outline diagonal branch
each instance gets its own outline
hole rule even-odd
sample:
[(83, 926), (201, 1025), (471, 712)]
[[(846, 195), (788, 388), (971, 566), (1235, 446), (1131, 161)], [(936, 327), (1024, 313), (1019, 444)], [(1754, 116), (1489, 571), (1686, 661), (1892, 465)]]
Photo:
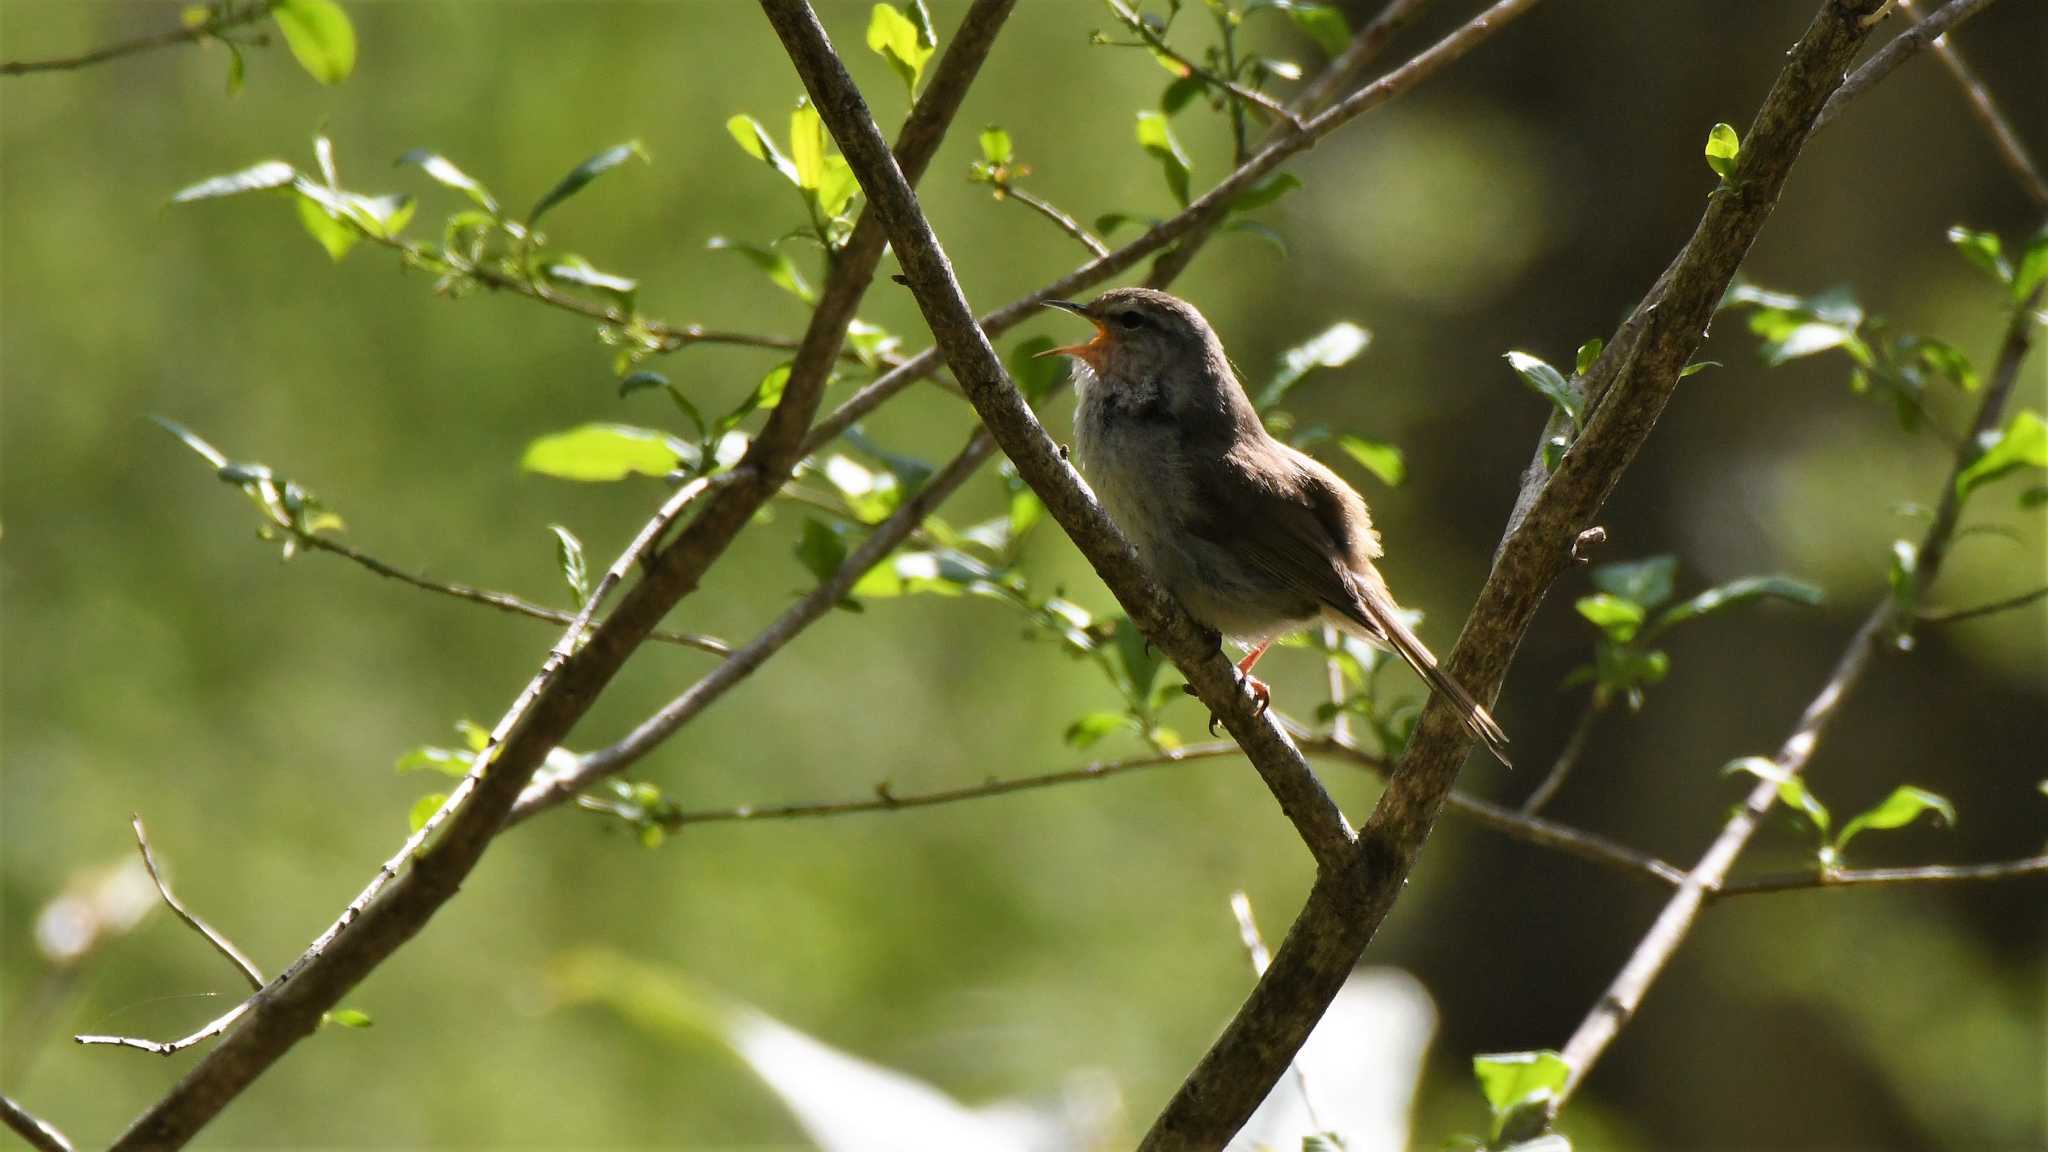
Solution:
[(0, 1095), (0, 1122), (39, 1152), (73, 1152), (74, 1146), (60, 1131), (42, 1120), (5, 1095)]
[[(1699, 909), (1716, 890), (1741, 891), (1746, 886), (1724, 886), (1728, 873), (1778, 798), (1779, 780), (1760, 781), (1712, 843), (1563, 1050), (1571, 1078), (1546, 1109), (1529, 1109), (1529, 1127), (1515, 1135), (1525, 1139), (1552, 1121), (1641, 1003), (1687, 935)], [(1949, 475), (1933, 521), (1919, 547), (1910, 602), (1917, 602), (1935, 579), (1955, 533), (1963, 503), (1955, 480), (1974, 458), (1978, 436), (1996, 427), (2031, 344), (2032, 312), (2043, 296), (2040, 288), (2015, 310), (1971, 431)], [(1792, 777), (1805, 768), (1823, 735), (1861, 679), (1882, 637), (1898, 624), (1901, 600), (1888, 595), (1871, 610), (1839, 659), (1834, 670), (1773, 759), (1779, 773)], [(1775, 882), (1760, 882), (1764, 891), (1785, 886)]]
[[(233, 1029), (167, 1094), (132, 1124), (113, 1147), (124, 1150), (178, 1148), (315, 1027), (326, 1010), (422, 928), (455, 893), (499, 831), (531, 775), (589, 708), (669, 609), (688, 593), (786, 479), (857, 300), (881, 254), (880, 240), (864, 241), (860, 225), (836, 261), (778, 408), (737, 467), (714, 481), (699, 481), (677, 492), (622, 555), (492, 734), (491, 743), (447, 802), (379, 872), (366, 889), (284, 974), (228, 1015)], [(977, 0), (902, 132), (905, 167), (919, 172), (929, 160), (1015, 0)], [(646, 573), (602, 623), (584, 635), (603, 599), (639, 563)], [(695, 497), (709, 493), (705, 508), (666, 546), (661, 542)]]
[(1849, 104), (1935, 40), (1990, 6), (1996, 0), (1950, 0), (1946, 4), (1906, 28), (1851, 74), (1825, 108), (1815, 126), (1817, 130), (1831, 124)]
[(276, 0), (252, 0), (239, 8), (230, 3), (198, 25), (177, 28), (124, 41), (68, 57), (0, 62), (0, 77), (75, 70), (112, 60), (187, 43), (198, 43), (267, 18)]
[[(2002, 163), (2038, 208), (2048, 209), (2048, 186), (2024, 145), (1976, 73), (1943, 34), (1932, 39), (1931, 49), (1962, 89), (1972, 115), (1990, 137)], [(1914, 11), (1911, 0), (1897, 0), (1900, 9), (1910, 15)]]
[[(1449, 674), (1490, 700), (1545, 592), (1570, 563), (1571, 544), (1590, 523), (1655, 425), (1729, 280), (1768, 217), (1818, 114), (1868, 31), (1867, 19), (1885, 0), (1827, 0), (1788, 57), (1746, 136), (1735, 182), (1714, 194), (1692, 238), (1629, 321), (1639, 336), (1620, 331), (1608, 346), (1634, 345), (1626, 365), (1616, 360), (1583, 431), (1513, 525), (1448, 664)], [(1216, 1147), (1234, 1133), (1273, 1085), (1339, 988), (1396, 899), (1447, 797), (1471, 740), (1449, 708), (1433, 698), (1345, 869), (1322, 872), (1269, 969), (1223, 1034), (1159, 1116), (1142, 1147), (1149, 1150)]]
[(139, 815), (132, 818), (132, 826), (145, 867), (166, 906), (190, 927), (201, 935), (238, 970), (253, 990), (260, 991), (265, 981), (255, 965), (240, 949), (183, 905), (172, 893), (160, 872), (147, 839), (143, 824)]

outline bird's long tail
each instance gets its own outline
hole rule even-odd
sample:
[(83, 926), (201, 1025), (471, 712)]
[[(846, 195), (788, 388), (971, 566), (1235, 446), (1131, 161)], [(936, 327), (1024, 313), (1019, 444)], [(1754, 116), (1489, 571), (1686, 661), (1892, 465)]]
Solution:
[(1508, 752), (1509, 741), (1503, 729), (1460, 683), (1442, 669), (1437, 659), (1402, 620), (1391, 599), (1383, 590), (1358, 588), (1364, 622), (1346, 613), (1330, 612), (1332, 620), (1365, 639), (1395, 652), (1420, 676), (1459, 711), (1466, 726), (1504, 766), (1513, 767)]

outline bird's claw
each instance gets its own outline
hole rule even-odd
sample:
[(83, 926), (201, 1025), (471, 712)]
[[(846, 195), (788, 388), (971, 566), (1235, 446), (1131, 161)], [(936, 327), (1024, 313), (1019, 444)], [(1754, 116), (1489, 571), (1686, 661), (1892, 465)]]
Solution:
[[(1271, 690), (1266, 683), (1254, 676), (1244, 675), (1239, 682), (1252, 694), (1254, 704), (1252, 716), (1256, 717), (1264, 715), (1270, 709), (1271, 699)], [(1212, 711), (1206, 728), (1211, 736), (1216, 736), (1220, 717)], [(1196, 689), (1190, 684), (1184, 684), (1181, 691), (1190, 696), (1197, 696)]]

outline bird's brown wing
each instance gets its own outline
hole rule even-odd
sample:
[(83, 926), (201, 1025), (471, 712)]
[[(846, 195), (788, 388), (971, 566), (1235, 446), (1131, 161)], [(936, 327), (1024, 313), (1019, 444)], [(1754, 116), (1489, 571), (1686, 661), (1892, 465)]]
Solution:
[(1403, 620), (1393, 598), (1369, 560), (1379, 552), (1363, 502), (1341, 487), (1342, 481), (1315, 463), (1270, 456), (1271, 464), (1233, 467), (1203, 493), (1208, 514), (1189, 526), (1192, 533), (1251, 562), (1280, 584), (1342, 617), (1366, 636), (1392, 650), (1460, 712), (1466, 724), (1504, 765), (1509, 763), (1505, 733), (1482, 705), (1448, 673)]

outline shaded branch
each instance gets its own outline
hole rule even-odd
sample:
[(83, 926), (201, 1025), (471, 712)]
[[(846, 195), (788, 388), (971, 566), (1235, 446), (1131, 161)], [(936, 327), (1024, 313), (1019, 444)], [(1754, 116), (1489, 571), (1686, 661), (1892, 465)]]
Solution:
[(1861, 887), (1941, 886), (2042, 876), (2048, 876), (2048, 854), (2005, 862), (1970, 865), (1944, 865), (1875, 869), (1839, 869), (1831, 871), (1799, 872), (1771, 875), (1725, 884), (1709, 894), (1711, 900), (1747, 895), (1804, 890)]
[(1937, 626), (1953, 624), (2018, 609), (2048, 598), (2048, 586), (2043, 586), (2011, 597), (1965, 608), (1926, 610), (1917, 614), (1916, 619), (1920, 624)]
[(59, 1130), (32, 1114), (11, 1098), (0, 1094), (0, 1121), (38, 1152), (73, 1152), (75, 1146)]
[[(1726, 877), (1756, 830), (1778, 800), (1778, 779), (1760, 780), (1659, 915), (1604, 994), (1575, 1031), (1562, 1053), (1571, 1070), (1571, 1078), (1546, 1109), (1528, 1109), (1529, 1122), (1512, 1136), (1527, 1139), (1552, 1121), (1634, 1013), (1688, 934), (1700, 908), (1717, 889), (1727, 892)], [(1879, 642), (1897, 623), (1901, 600), (1889, 594), (1874, 606), (1850, 641), (1821, 690), (1807, 706), (1796, 727), (1772, 759), (1780, 775), (1794, 777), (1808, 764), (1823, 734), (1860, 681)], [(1982, 434), (1996, 427), (2013, 390), (2031, 341), (2032, 313), (2043, 293), (2039, 288), (2015, 310), (1965, 444), (1974, 445)], [(1937, 577), (1960, 518), (1962, 503), (1955, 480), (1974, 459), (1974, 450), (1966, 446), (1957, 456), (1944, 485), (1935, 516), (1919, 546), (1909, 602), (1917, 602)]]
[(1850, 75), (1824, 109), (1815, 126), (1816, 130), (1831, 124), (1850, 103), (1890, 75), (1898, 67), (1942, 35), (1989, 7), (1996, 0), (1950, 0), (1946, 4), (1906, 28)]
[(1222, 91), (1241, 104), (1256, 107), (1293, 131), (1303, 131), (1304, 124), (1298, 115), (1281, 102), (1266, 94), (1243, 86), (1228, 77), (1218, 75), (1172, 48), (1162, 36), (1120, 0), (1104, 0), (1116, 19), (1143, 41), (1144, 46), (1180, 66), (1186, 75), (1200, 79), (1204, 84)]
[(1532, 815), (1541, 810), (1555, 795), (1576, 765), (1603, 710), (1596, 695), (1589, 695), (1572, 728), (1563, 747), (1545, 777), (1520, 806), (1521, 813)]
[(1048, 220), (1087, 249), (1094, 256), (1100, 258), (1109, 254), (1108, 246), (1072, 217), (1047, 201), (1005, 182), (996, 189), (996, 199), (1012, 199)]
[(197, 43), (261, 20), (268, 17), (276, 0), (260, 0), (239, 8), (229, 4), (197, 26), (177, 28), (117, 43), (74, 56), (0, 63), (0, 76), (14, 76), (48, 72), (71, 71), (104, 62), (188, 43)]
[[(2048, 186), (2024, 145), (1981, 80), (1945, 36), (1937, 36), (1931, 43), (1932, 51), (1952, 75), (1963, 92), (1973, 117), (1988, 134), (2001, 161), (2038, 208), (2048, 208)], [(1900, 9), (1910, 14), (1914, 11), (1911, 0), (1897, 0)]]
[(233, 964), (254, 991), (261, 991), (265, 979), (251, 960), (224, 936), (189, 910), (172, 893), (160, 872), (147, 839), (140, 815), (132, 817), (131, 823), (143, 862), (165, 905), (192, 929), (204, 937), (212, 947)]
[[(1633, 345), (1628, 361), (1610, 360), (1606, 386), (1591, 393), (1593, 406), (1579, 435), (1515, 521), (1446, 666), (1482, 703), (1492, 699), (1544, 594), (1570, 563), (1571, 544), (1594, 522), (1605, 499), (1651, 432), (1736, 268), (1761, 230), (1817, 117), (1867, 33), (1866, 19), (1884, 0), (1827, 0), (1787, 59), (1746, 134), (1735, 181), (1712, 195), (1696, 232), (1608, 348)], [(1338, 991), (1397, 897), (1448, 795), (1472, 740), (1450, 708), (1433, 696), (1346, 866), (1319, 874), (1303, 910), (1248, 1000), (1157, 1119), (1142, 1146), (1148, 1150), (1217, 1147), (1236, 1131), (1273, 1085)]]

